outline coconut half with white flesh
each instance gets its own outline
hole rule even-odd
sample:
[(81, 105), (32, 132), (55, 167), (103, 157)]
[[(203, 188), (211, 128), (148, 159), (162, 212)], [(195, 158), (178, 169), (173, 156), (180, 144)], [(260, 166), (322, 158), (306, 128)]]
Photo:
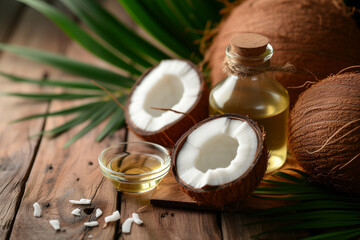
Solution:
[(190, 62), (185, 60), (173, 59), (175, 60), (164, 60), (158, 65), (150, 69), (143, 74), (134, 86), (129, 96), (125, 113), (125, 118), (128, 126), (135, 134), (148, 141), (157, 143), (168, 147), (172, 147), (185, 131), (198, 122), (208, 117), (208, 89), (202, 75), (197, 66)]
[(267, 166), (268, 156), (264, 142), (265, 134), (262, 128), (254, 121), (247, 117), (235, 114), (222, 114), (206, 119), (191, 128), (179, 139), (174, 147), (172, 155), (172, 168), (176, 179), (183, 191), (200, 204), (211, 207), (230, 210), (235, 209), (239, 206), (241, 200), (247, 197), (260, 183), (265, 173)]

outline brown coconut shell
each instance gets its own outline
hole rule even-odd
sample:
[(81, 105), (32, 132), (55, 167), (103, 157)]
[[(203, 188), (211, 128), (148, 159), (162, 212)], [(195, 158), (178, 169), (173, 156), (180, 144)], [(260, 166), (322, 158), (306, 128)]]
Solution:
[(200, 90), (198, 98), (194, 104), (189, 110), (188, 112), (183, 114), (183, 116), (176, 121), (171, 123), (167, 125), (163, 128), (158, 131), (145, 131), (137, 127), (131, 120), (129, 114), (128, 107), (130, 103), (132, 95), (137, 86), (141, 83), (145, 76), (151, 72), (151, 71), (159, 65), (157, 65), (149, 69), (145, 72), (143, 74), (134, 85), (130, 93), (126, 104), (125, 111), (125, 118), (128, 128), (134, 133), (141, 138), (147, 141), (157, 143), (163, 146), (168, 147), (173, 147), (176, 142), (187, 129), (194, 125), (198, 122), (208, 117), (208, 106), (209, 90), (202, 74), (199, 70), (197, 66), (188, 60), (184, 60), (196, 70), (200, 84)]
[[(172, 161), (172, 170), (181, 190), (183, 191), (200, 205), (206, 206), (212, 208), (231, 211), (234, 211), (240, 207), (241, 201), (251, 194), (260, 183), (264, 176), (268, 162), (268, 155), (264, 141), (265, 135), (263, 128), (256, 122), (248, 117), (236, 114), (223, 114), (207, 118), (191, 128), (178, 140), (173, 149), (171, 157)], [(194, 130), (207, 123), (218, 118), (227, 118), (235, 120), (239, 120), (247, 122), (254, 130), (257, 136), (258, 142), (258, 147), (255, 159), (252, 159), (253, 163), (250, 168), (242, 176), (231, 182), (216, 186), (206, 186), (200, 189), (194, 188), (186, 183), (181, 179), (179, 177), (177, 171), (177, 156), (187, 138)]]
[(326, 185), (335, 187), (335, 189), (352, 194), (360, 195), (360, 98), (360, 73), (351, 73), (347, 74), (335, 75), (327, 78), (316, 84), (301, 94), (290, 115), (288, 132), (289, 148), (291, 152), (305, 171), (311, 175), (318, 182)]
[(225, 55), (225, 49), (229, 42), (232, 35), (241, 32), (254, 32), (268, 37), (275, 53), (271, 59), (272, 65), (279, 66), (288, 63), (293, 64), (297, 69), (297, 73), (276, 73), (276, 77), (288, 90), (292, 106), (300, 93), (306, 89), (301, 86), (308, 81), (316, 81), (311, 72), (320, 80), (332, 74), (337, 74), (341, 69), (360, 63), (360, 31), (351, 17), (346, 15), (343, 10), (332, 1), (326, 0), (298, 0), (294, 1), (286, 0), (248, 0), (233, 9), (227, 18), (222, 21), (218, 29), (218, 34), (214, 39), (206, 55), (211, 69), (211, 80), (213, 85), (224, 79), (225, 75), (222, 71), (222, 65)]

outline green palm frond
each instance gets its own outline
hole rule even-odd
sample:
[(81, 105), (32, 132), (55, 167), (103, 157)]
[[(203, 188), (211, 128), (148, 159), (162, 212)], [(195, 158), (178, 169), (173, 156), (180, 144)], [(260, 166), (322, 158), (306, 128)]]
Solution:
[(110, 84), (127, 88), (131, 87), (135, 81), (132, 78), (126, 77), (112, 71), (108, 70), (89, 64), (70, 59), (58, 54), (50, 53), (44, 51), (11, 45), (1, 44), (0, 42), (0, 50), (5, 50), (29, 59), (45, 64), (55, 67), (69, 73), (82, 77), (89, 79), (93, 79), (102, 82)]
[(22, 97), (25, 98), (29, 98), (39, 100), (51, 100), (55, 99), (70, 100), (78, 99), (91, 98), (103, 96), (103, 94), (93, 94), (73, 93), (62, 93), (58, 94), (50, 93), (19, 93), (13, 92), (15, 93), (9, 92), (3, 95)]
[(97, 116), (98, 112), (102, 112), (104, 109), (109, 103), (110, 102), (97, 102), (95, 105), (89, 108), (85, 109), (81, 111), (77, 115), (67, 122), (53, 129), (43, 132), (49, 137), (54, 137), (78, 125), (90, 119), (94, 119), (96, 115)]
[(111, 64), (127, 71), (132, 74), (136, 75), (140, 75), (141, 71), (135, 68), (131, 64), (127, 63), (122, 59), (118, 56), (113, 53), (97, 41), (76, 24), (58, 10), (50, 5), (46, 3), (41, 1), (25, 0), (18, 0), (37, 10), (43, 14), (51, 20), (65, 33), (72, 39), (76, 41), (85, 48), (89, 51), (95, 55)]
[[(121, 3), (134, 19), (142, 26), (146, 29), (150, 29), (154, 36), (162, 43), (170, 49), (174, 51), (179, 57), (186, 58), (190, 58), (194, 53), (189, 47), (189, 41), (186, 37), (186, 35), (180, 36), (179, 35), (183, 34), (184, 29), (178, 32), (176, 30), (176, 25), (171, 25), (172, 20), (169, 15), (165, 15), (164, 11), (160, 11), (163, 5), (159, 4), (160, 1), (124, 1), (122, 0)], [(200, 61), (200, 56), (196, 54), (191, 59), (196, 62)], [(165, 21), (160, 17), (166, 16), (171, 21)], [(167, 32), (165, 29), (171, 30)]]
[[(119, 107), (115, 102), (111, 101), (108, 101), (104, 106), (103, 105), (99, 111), (95, 111), (94, 114), (90, 115), (89, 120), (90, 118), (90, 123), (86, 126), (78, 133), (64, 145), (65, 148), (69, 146), (74, 142), (83, 136), (92, 129), (97, 126), (104, 120), (110, 116), (115, 110), (120, 108)], [(126, 96), (122, 96), (121, 99), (117, 99), (120, 103), (124, 103)], [(101, 133), (98, 138), (100, 138), (101, 137), (103, 133)]]
[(14, 120), (11, 122), (9, 123), (14, 123), (32, 119), (37, 118), (41, 118), (45, 117), (52, 116), (66, 115), (76, 113), (90, 108), (97, 104), (99, 102), (90, 102), (92, 103), (83, 104), (73, 107), (54, 112), (38, 114), (33, 115), (29, 116)]
[(128, 58), (134, 63), (142, 66), (148, 68), (165, 58), (170, 58), (169, 56), (150, 44), (148, 42), (141, 38), (119, 21), (99, 4), (95, 1), (79, 0), (74, 1), (68, 0), (61, 1), (75, 14), (95, 33), (106, 43), (114, 49)]
[(284, 172), (278, 172), (273, 175), (281, 179), (278, 180), (264, 180), (267, 186), (257, 188), (255, 192), (256, 196), (264, 199), (294, 201), (292, 204), (257, 211), (249, 215), (249, 217), (266, 217), (262, 220), (253, 222), (252, 224), (276, 222), (285, 223), (285, 225), (259, 234), (254, 237), (273, 232), (282, 232), (298, 230), (324, 230), (324, 232), (304, 239), (350, 239), (356, 236), (360, 236), (360, 197), (347, 196), (342, 193), (336, 192), (312, 182), (310, 177), (304, 172), (294, 169), (288, 169), (292, 174)]
[(76, 89), (87, 90), (102, 91), (100, 88), (88, 82), (81, 82), (77, 80), (49, 80), (45, 81), (42, 79), (33, 79), (15, 76), (15, 75), (0, 72), (0, 76), (6, 77), (10, 80), (17, 82), (22, 82), (36, 85), (40, 86), (44, 86), (61, 87), (69, 89)]
[[(108, 120), (107, 124), (96, 140), (100, 140), (124, 126), (124, 113), (101, 89), (85, 80), (94, 80), (98, 82), (116, 96), (121, 96), (117, 99), (124, 104), (126, 99), (126, 94), (140, 74), (162, 60), (170, 58), (168, 54), (140, 36), (125, 25), (95, 0), (60, 0), (81, 23), (76, 23), (59, 9), (44, 1), (18, 0), (40, 12), (49, 19), (71, 38), (97, 57), (127, 73), (126, 75), (122, 74), (60, 55), (39, 50), (0, 43), (0, 50), (4, 50), (35, 61), (55, 67), (67, 73), (75, 75), (84, 79), (76, 78), (72, 80), (50, 79), (44, 81), (40, 79), (31, 79), (1, 72), (0, 75), (12, 81), (21, 82), (41, 86), (63, 88), (63, 93), (44, 92), (38, 93), (23, 93), (19, 92), (5, 93), (3, 95), (15, 96), (37, 100), (65, 100), (90, 99), (89, 103), (51, 113), (42, 113), (24, 117), (13, 121), (12, 123), (36, 118), (75, 114), (73, 118), (62, 125), (43, 133), (47, 136), (54, 137), (84, 122), (89, 122), (87, 126), (72, 138), (65, 146), (68, 146), (103, 121)], [(216, 0), (208, 1), (204, 0), (184, 1), (162, 1), (124, 0), (119, 2), (128, 12), (140, 26), (144, 27), (149, 33), (171, 52), (182, 58), (191, 59), (194, 63), (199, 63), (203, 57), (199, 50), (199, 43), (206, 27), (213, 26), (220, 21), (219, 11), (226, 5)], [(209, 22), (214, 24), (209, 26)]]
[(102, 131), (98, 136), (96, 139), (96, 141), (101, 141), (105, 136), (109, 134), (110, 135), (114, 132), (119, 128), (124, 125), (125, 121), (125, 119), (123, 109), (119, 108), (118, 107), (112, 115), (107, 124)]

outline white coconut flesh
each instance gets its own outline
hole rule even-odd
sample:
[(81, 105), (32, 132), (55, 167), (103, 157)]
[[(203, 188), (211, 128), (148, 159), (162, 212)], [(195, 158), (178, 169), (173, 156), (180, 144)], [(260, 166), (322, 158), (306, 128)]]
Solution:
[(156, 108), (171, 109), (185, 114), (195, 103), (198, 97), (201, 86), (198, 73), (188, 62), (181, 60), (163, 60), (160, 64), (148, 73), (134, 91), (131, 97), (128, 109), (131, 121), (140, 129), (151, 132), (160, 130), (165, 126), (183, 117), (183, 114), (176, 113), (172, 111), (155, 110), (151, 108)]
[(236, 119), (222, 118), (217, 118), (204, 124), (189, 134), (178, 154), (176, 160), (177, 172), (180, 179), (191, 187), (200, 189), (207, 185), (212, 186), (216, 186), (228, 183), (234, 181), (244, 174), (253, 166), (256, 155), (258, 146), (258, 141), (257, 136), (254, 130), (247, 122)]

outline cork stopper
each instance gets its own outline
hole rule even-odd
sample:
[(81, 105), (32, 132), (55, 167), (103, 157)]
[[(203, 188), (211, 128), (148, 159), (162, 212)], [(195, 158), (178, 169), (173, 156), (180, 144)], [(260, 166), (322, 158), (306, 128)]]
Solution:
[(256, 56), (262, 55), (266, 50), (266, 48), (269, 42), (268, 38), (262, 35), (253, 33), (240, 33), (233, 35), (231, 39), (230, 38), (231, 51), (232, 51), (239, 55), (247, 57)]

